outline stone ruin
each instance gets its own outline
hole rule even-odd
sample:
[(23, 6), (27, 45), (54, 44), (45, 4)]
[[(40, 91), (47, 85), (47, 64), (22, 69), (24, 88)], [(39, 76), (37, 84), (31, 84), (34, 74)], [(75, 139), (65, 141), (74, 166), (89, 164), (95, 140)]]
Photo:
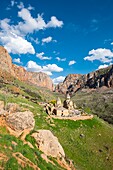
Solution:
[(60, 98), (58, 96), (58, 98), (55, 105), (54, 105), (50, 103), (51, 104), (46, 104), (45, 109), (48, 115), (65, 116), (64, 117), (74, 116), (77, 115), (81, 115), (81, 111), (77, 110), (77, 107), (75, 103), (73, 103), (73, 101), (71, 99), (69, 94), (66, 94), (66, 98), (63, 103), (62, 103)]

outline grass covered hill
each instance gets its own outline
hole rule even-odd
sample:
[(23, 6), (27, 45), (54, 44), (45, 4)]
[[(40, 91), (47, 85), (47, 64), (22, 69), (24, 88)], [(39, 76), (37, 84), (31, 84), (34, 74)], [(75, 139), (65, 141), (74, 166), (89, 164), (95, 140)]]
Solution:
[[(36, 142), (32, 136), (31, 136), (33, 132), (35, 132), (40, 129), (46, 129), (51, 131), (58, 139), (64, 150), (66, 155), (66, 159), (67, 163), (72, 162), (76, 170), (113, 170), (113, 127), (101, 119), (96, 116), (91, 120), (78, 121), (66, 120), (60, 120), (51, 118), (47, 115), (43, 109), (38, 103), (41, 102), (47, 102), (53, 100), (55, 100), (58, 96), (64, 99), (64, 96), (51, 92), (46, 89), (28, 85), (17, 80), (14, 80), (13, 84), (3, 83), (0, 84), (0, 100), (5, 102), (5, 106), (8, 103), (17, 103), (21, 108), (28, 109), (34, 114), (35, 122), (35, 126), (33, 130), (26, 136), (25, 140), (33, 145), (34, 148), (32, 148), (26, 143), (21, 140), (21, 136), (17, 138), (11, 135), (5, 127), (0, 123), (0, 169), (11, 170), (25, 169), (28, 170), (35, 169), (36, 166), (42, 170), (59, 170), (64, 169), (57, 161), (55, 158), (49, 157), (47, 158), (55, 163), (53, 164), (50, 162), (46, 162), (41, 156), (42, 152), (36, 147)], [(81, 94), (76, 94), (79, 96), (72, 97), (80, 107), (83, 106)], [(84, 108), (92, 114), (94, 110), (88, 107)], [(88, 97), (84, 95), (84, 101), (87, 101)], [(21, 162), (18, 161), (18, 158), (21, 158)], [(23, 160), (24, 169), (22, 165)]]

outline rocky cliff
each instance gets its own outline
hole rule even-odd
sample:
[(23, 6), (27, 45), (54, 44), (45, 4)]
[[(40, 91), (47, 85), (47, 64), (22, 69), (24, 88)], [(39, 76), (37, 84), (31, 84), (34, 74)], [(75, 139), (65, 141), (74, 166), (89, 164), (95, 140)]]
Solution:
[(113, 88), (113, 65), (111, 66), (110, 66), (106, 68), (98, 70), (94, 72), (89, 73), (84, 75), (76, 74), (69, 74), (65, 79), (63, 82), (63, 83), (58, 84), (55, 88), (55, 91), (58, 92), (65, 94), (66, 92), (70, 92), (68, 93), (72, 94), (79, 90), (79, 89), (86, 88), (99, 88), (105, 86), (109, 88)]
[(12, 78), (16, 78), (20, 80), (21, 81), (22, 81), (32, 84), (43, 87), (47, 87), (48, 89), (53, 90), (53, 85), (52, 81), (49, 76), (44, 73), (38, 72), (40, 73), (32, 72), (27, 72), (23, 67), (15, 65), (16, 64), (12, 64), (12, 60), (6, 49), (4, 47), (0, 46), (0, 79), (3, 80), (9, 81), (7, 80), (12, 80)]

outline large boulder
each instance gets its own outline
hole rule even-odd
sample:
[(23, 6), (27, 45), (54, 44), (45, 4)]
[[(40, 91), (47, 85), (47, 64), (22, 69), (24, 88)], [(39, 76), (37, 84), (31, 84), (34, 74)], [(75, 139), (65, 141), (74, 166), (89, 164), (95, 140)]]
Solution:
[(6, 121), (9, 127), (13, 129), (13, 130), (17, 130), (22, 131), (26, 129), (33, 129), (35, 125), (35, 121), (33, 115), (33, 113), (29, 111), (24, 111), (26, 112), (18, 112), (11, 114), (6, 117)]
[(57, 138), (57, 137), (54, 136), (51, 131), (47, 130), (38, 130), (37, 132), (32, 134), (32, 135), (35, 139), (37, 143), (39, 149), (47, 155), (50, 156), (58, 158), (59, 157), (63, 157), (64, 159), (65, 155), (64, 151), (63, 149)]

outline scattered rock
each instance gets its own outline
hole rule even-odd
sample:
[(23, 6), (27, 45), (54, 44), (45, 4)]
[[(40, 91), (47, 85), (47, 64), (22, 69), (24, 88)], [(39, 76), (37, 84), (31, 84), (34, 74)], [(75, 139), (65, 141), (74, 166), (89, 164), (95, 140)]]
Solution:
[(50, 156), (58, 158), (59, 157), (65, 157), (65, 154), (63, 149), (61, 145), (58, 141), (57, 137), (54, 136), (51, 131), (47, 130), (38, 130), (37, 132), (32, 134), (32, 135), (35, 139), (37, 143), (39, 149), (47, 155)]
[(8, 115), (8, 112), (6, 110), (2, 109), (0, 109), (0, 116), (4, 116)]
[(4, 101), (0, 101), (0, 109), (4, 109)]
[(14, 130), (18, 130), (23, 131), (25, 129), (33, 129), (35, 124), (35, 121), (33, 117), (33, 113), (29, 111), (24, 111), (26, 112), (17, 112), (13, 114), (11, 114), (6, 117), (6, 121), (9, 127), (10, 127)]
[(100, 153), (103, 152), (100, 148), (99, 151)]
[(8, 103), (6, 107), (6, 110), (10, 113), (14, 113), (20, 110), (20, 108), (18, 104), (14, 103)]
[(86, 136), (84, 134), (80, 134), (80, 137), (83, 138)]

